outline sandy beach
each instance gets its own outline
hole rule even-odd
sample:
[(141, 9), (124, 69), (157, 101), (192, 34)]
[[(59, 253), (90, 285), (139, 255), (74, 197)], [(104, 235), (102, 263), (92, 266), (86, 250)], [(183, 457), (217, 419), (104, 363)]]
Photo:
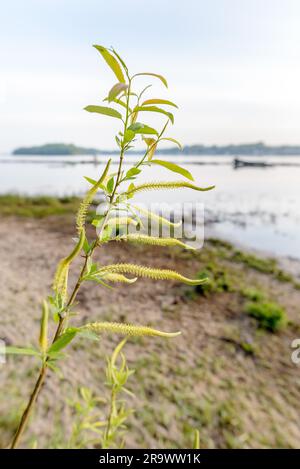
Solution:
[[(130, 366), (136, 370), (128, 386), (137, 397), (128, 399), (135, 412), (129, 419), (127, 432), (125, 436), (126, 447), (167, 447), (182, 448), (191, 447), (193, 428), (199, 428), (201, 447), (251, 448), (284, 447), (297, 448), (300, 437), (299, 418), (300, 380), (299, 369), (291, 360), (291, 341), (300, 336), (300, 291), (296, 282), (287, 276), (259, 271), (237, 256), (232, 247), (213, 241), (207, 241), (203, 249), (195, 254), (180, 249), (144, 248), (119, 243), (106, 245), (97, 252), (96, 258), (99, 263), (128, 262), (174, 269), (190, 277), (212, 265), (219, 269), (228, 285), (223, 290), (202, 294), (189, 287), (174, 283), (148, 281), (143, 279), (130, 286), (119, 286), (111, 290), (92, 283), (85, 285), (78, 296), (74, 323), (81, 324), (98, 320), (122, 321), (152, 326), (165, 331), (182, 331), (182, 336), (171, 340), (156, 338), (128, 341), (125, 352)], [(0, 224), (0, 256), (1, 260), (0, 305), (0, 338), (10, 345), (23, 346), (36, 343), (39, 327), (41, 300), (50, 292), (52, 278), (57, 262), (70, 251), (74, 233), (73, 216), (39, 219), (2, 217)], [(97, 343), (78, 338), (62, 363), (63, 375), (49, 374), (22, 446), (53, 447), (66, 447), (71, 429), (72, 410), (65, 396), (76, 396), (78, 386), (88, 386), (100, 397), (105, 392), (102, 357), (111, 352), (119, 339), (106, 335)], [(1, 447), (5, 447), (8, 443), (35, 379), (38, 365), (33, 358), (16, 356), (7, 358), (7, 363), (1, 366), (0, 378), (2, 389), (10, 389), (1, 399), (0, 410)], [(248, 288), (261, 289), (267, 298), (284, 306), (289, 322), (282, 330), (272, 333), (259, 328), (256, 320), (243, 312), (247, 299), (243, 291)], [(299, 263), (294, 263), (293, 273), (299, 272)]]

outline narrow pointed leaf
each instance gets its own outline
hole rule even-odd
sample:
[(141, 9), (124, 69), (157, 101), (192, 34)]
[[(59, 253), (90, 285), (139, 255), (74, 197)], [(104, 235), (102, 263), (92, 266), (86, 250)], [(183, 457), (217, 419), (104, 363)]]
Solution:
[(128, 178), (133, 177), (137, 175), (142, 171), (135, 167), (134, 167), (130, 169), (129, 169), (126, 174), (126, 178)]
[[(127, 109), (127, 107), (126, 103), (124, 103), (121, 99), (115, 98), (110, 101), (111, 102), (113, 102), (121, 106), (126, 109)], [(109, 101), (109, 97), (107, 97), (102, 101)], [(132, 112), (131, 108), (128, 108), (130, 112)]]
[(99, 52), (102, 56), (115, 75), (119, 81), (120, 82), (125, 83), (125, 79), (121, 68), (117, 60), (107, 49), (100, 45), (95, 45), (92, 47), (95, 47)]
[(156, 164), (166, 168), (167, 169), (173, 172), (180, 174), (188, 179), (193, 181), (194, 179), (191, 173), (187, 170), (176, 164), (166, 161), (155, 159), (154, 161), (152, 158), (151, 162), (152, 164)]
[(50, 354), (51, 353), (54, 352), (57, 352), (64, 348), (73, 340), (77, 333), (77, 330), (72, 329), (63, 333), (51, 346), (49, 349)]
[(149, 99), (143, 102), (142, 105), (143, 106), (148, 105), (159, 104), (163, 104), (175, 107), (176, 108), (178, 108), (178, 106), (174, 103), (168, 100), (162, 99), (158, 99), (154, 98), (156, 99)]
[(138, 106), (134, 108), (134, 112), (154, 112), (163, 114), (167, 116), (173, 124), (174, 122), (174, 118), (173, 114), (162, 109), (156, 106)]
[(149, 161), (151, 160), (155, 153), (157, 146), (157, 142), (155, 139), (151, 138), (147, 138), (143, 137), (143, 139), (147, 145), (148, 147), (147, 156)]
[(115, 84), (111, 89), (108, 96), (108, 100), (109, 102), (113, 100), (120, 94), (128, 88), (128, 85), (124, 83), (118, 82), (120, 83)]
[(124, 143), (128, 143), (132, 141), (133, 140), (135, 136), (135, 132), (133, 130), (129, 129), (127, 129), (124, 135)]
[(29, 348), (22, 347), (18, 347), (9, 346), (5, 347), (5, 352), (6, 354), (17, 355), (23, 355), (40, 356), (40, 353), (36, 350), (32, 348), (28, 347)]
[(107, 190), (109, 194), (111, 194), (113, 190), (114, 184), (114, 179), (115, 178), (111, 177), (108, 182), (107, 185)]
[(162, 140), (169, 141), (176, 144), (182, 151), (183, 148), (180, 142), (177, 140), (173, 138), (169, 137), (165, 137), (160, 139), (162, 142)]
[(161, 75), (155, 73), (145, 72), (141, 72), (143, 73), (139, 73), (135, 75), (134, 76), (134, 77), (139, 76), (152, 76), (157, 78), (162, 81), (163, 84), (167, 87), (168, 87), (167, 80)]
[(115, 109), (103, 106), (92, 105), (89, 105), (83, 109), (85, 110), (92, 113), (97, 113), (120, 119), (122, 119), (122, 115), (117, 111)]
[(158, 133), (155, 129), (148, 126), (144, 124), (136, 122), (136, 123), (130, 125), (128, 129), (133, 131), (137, 134), (153, 134), (158, 135)]
[[(89, 177), (85, 176), (84, 175), (84, 180), (85, 178), (87, 182), (88, 182), (94, 186), (96, 183), (97, 185), (97, 181)], [(103, 184), (99, 184), (99, 186), (98, 187), (103, 190), (105, 190), (105, 186)]]

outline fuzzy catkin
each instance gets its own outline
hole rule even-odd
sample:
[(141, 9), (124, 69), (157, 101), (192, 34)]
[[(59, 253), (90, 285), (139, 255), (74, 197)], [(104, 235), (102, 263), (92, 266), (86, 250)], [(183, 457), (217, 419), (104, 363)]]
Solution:
[(151, 278), (157, 280), (170, 280), (179, 281), (185, 283), (189, 285), (198, 285), (206, 282), (208, 279), (190, 279), (183, 276), (175, 271), (170, 270), (166, 269), (161, 269), (153, 268), (131, 264), (112, 264), (102, 268), (98, 271), (100, 274), (105, 272), (126, 273), (130, 273), (138, 277), (142, 277)]
[(141, 234), (130, 234), (122, 236), (116, 238), (117, 242), (119, 240), (123, 240), (135, 243), (162, 246), (169, 246), (171, 247), (176, 246), (191, 250), (195, 249), (194, 247), (190, 246), (175, 238), (166, 238), (154, 237)]
[(129, 196), (141, 191), (148, 190), (170, 189), (185, 188), (189, 188), (198, 191), (207, 191), (211, 190), (216, 186), (212, 186), (204, 187), (206, 188), (199, 187), (188, 182), (182, 181), (159, 182), (155, 182), (145, 183), (134, 187), (126, 193)]
[(160, 331), (149, 327), (129, 324), (125, 324), (112, 322), (97, 322), (95, 323), (91, 323), (84, 326), (81, 329), (90, 331), (96, 333), (110, 332), (119, 334), (123, 335), (136, 336), (157, 336), (169, 338), (174, 337), (181, 334), (181, 332), (169, 333)]

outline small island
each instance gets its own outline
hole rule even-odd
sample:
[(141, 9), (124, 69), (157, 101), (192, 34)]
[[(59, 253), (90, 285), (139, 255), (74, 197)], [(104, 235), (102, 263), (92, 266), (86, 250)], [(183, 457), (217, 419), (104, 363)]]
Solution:
[(96, 155), (101, 153), (101, 151), (93, 148), (86, 148), (77, 146), (73, 144), (55, 143), (45, 144), (40, 146), (26, 147), (22, 147), (18, 148), (13, 151), (13, 155)]

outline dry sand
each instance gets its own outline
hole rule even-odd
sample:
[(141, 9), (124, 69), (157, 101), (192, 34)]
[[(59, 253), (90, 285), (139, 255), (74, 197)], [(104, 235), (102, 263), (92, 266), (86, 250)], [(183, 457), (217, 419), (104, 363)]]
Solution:
[[(300, 443), (300, 369), (291, 362), (291, 341), (300, 335), (300, 292), (289, 283), (279, 282), (270, 276), (224, 260), (220, 262), (229, 268), (233, 278), (247, 285), (261, 287), (286, 308), (291, 324), (280, 333), (274, 334), (259, 331), (254, 320), (243, 313), (244, 300), (238, 292), (216, 294), (207, 298), (200, 295), (190, 300), (186, 294), (186, 288), (178, 284), (140, 280), (132, 286), (120, 286), (110, 291), (93, 283), (85, 285), (78, 295), (77, 316), (74, 321), (81, 324), (98, 320), (124, 321), (154, 326), (165, 331), (182, 331), (182, 337), (167, 341), (156, 337), (130, 342), (126, 346), (126, 355), (130, 366), (137, 370), (128, 387), (137, 395), (129, 403), (137, 410), (129, 422), (129, 430), (126, 436), (126, 445), (130, 447), (188, 447), (191, 443), (191, 430), (199, 427), (202, 447), (299, 447)], [(58, 217), (40, 220), (5, 218), (0, 221), (0, 257), (1, 261), (0, 302), (0, 337), (8, 344), (23, 346), (35, 343), (38, 336), (41, 300), (50, 292), (53, 273), (58, 260), (68, 253), (72, 245), (73, 225), (68, 221)], [(62, 365), (64, 377), (49, 373), (28, 431), (22, 441), (23, 446), (30, 446), (34, 440), (39, 447), (60, 447), (66, 445), (71, 426), (71, 411), (66, 399), (74, 397), (78, 386), (89, 386), (98, 396), (104, 393), (103, 357), (112, 350), (118, 339), (107, 336), (98, 342), (78, 340), (72, 346)], [(37, 366), (32, 357), (9, 357), (6, 364), (1, 366), (0, 445), (7, 446), (21, 410), (35, 381)], [(183, 251), (174, 251), (117, 244), (102, 247), (96, 257), (103, 263), (135, 261), (147, 265), (175, 269), (191, 277), (205, 265), (207, 247), (195, 258)], [(244, 343), (253, 344), (256, 353), (246, 353)]]

